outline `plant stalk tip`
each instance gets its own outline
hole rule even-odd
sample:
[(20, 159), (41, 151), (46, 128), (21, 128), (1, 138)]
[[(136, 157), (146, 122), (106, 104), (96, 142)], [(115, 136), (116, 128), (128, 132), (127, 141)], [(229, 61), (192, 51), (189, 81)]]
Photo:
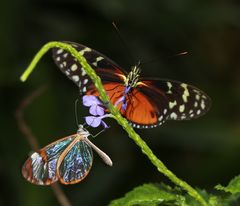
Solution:
[(115, 119), (123, 128), (128, 134), (131, 139), (140, 147), (142, 151), (148, 158), (152, 163), (158, 170), (160, 172), (166, 176), (174, 183), (184, 189), (191, 196), (196, 200), (203, 206), (207, 206), (208, 204), (198, 192), (192, 187), (184, 181), (180, 179), (165, 166), (161, 160), (157, 158), (149, 147), (133, 129), (128, 123), (127, 120), (122, 117), (117, 108), (112, 105), (101, 82), (101, 80), (95, 72), (87, 62), (85, 58), (74, 48), (70, 45), (65, 43), (59, 42), (50, 42), (43, 46), (33, 59), (29, 66), (25, 71), (20, 78), (21, 82), (25, 82), (32, 71), (43, 55), (50, 49), (55, 47), (63, 49), (70, 53), (73, 57), (77, 59), (84, 69), (88, 75), (92, 80), (98, 91), (102, 100), (109, 103), (107, 107), (111, 113), (111, 117)]

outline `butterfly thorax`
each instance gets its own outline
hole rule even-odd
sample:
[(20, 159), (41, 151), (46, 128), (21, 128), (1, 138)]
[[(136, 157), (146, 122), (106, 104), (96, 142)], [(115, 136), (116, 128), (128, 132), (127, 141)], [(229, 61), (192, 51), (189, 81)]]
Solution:
[(140, 73), (141, 72), (140, 67), (139, 68), (140, 63), (132, 67), (130, 72), (127, 76), (124, 82), (124, 84), (125, 88), (123, 96), (114, 104), (116, 105), (120, 103), (121, 101), (122, 103), (121, 109), (122, 108), (125, 112), (127, 107), (127, 102), (126, 98), (127, 94), (129, 94), (130, 93), (132, 89), (136, 87), (139, 79)]
[(77, 132), (78, 135), (84, 137), (85, 138), (91, 135), (90, 134), (83, 126), (83, 125), (80, 124)]
[(140, 75), (141, 70), (140, 69), (139, 65), (140, 64), (136, 65), (131, 68), (131, 72), (128, 75), (124, 82), (124, 84), (129, 91), (131, 88), (135, 88), (137, 85)]

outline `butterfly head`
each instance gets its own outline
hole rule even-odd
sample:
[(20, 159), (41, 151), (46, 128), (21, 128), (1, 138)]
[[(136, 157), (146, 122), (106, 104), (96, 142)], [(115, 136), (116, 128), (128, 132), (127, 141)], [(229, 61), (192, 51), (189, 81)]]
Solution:
[(86, 130), (82, 124), (80, 124), (78, 128), (77, 134), (84, 137), (85, 138), (91, 135), (90, 134), (87, 130)]
[(140, 67), (140, 61), (139, 63), (131, 68), (131, 72), (128, 74), (127, 78), (126, 78), (124, 83), (127, 88), (133, 88), (137, 86), (137, 83), (139, 80), (141, 70)]

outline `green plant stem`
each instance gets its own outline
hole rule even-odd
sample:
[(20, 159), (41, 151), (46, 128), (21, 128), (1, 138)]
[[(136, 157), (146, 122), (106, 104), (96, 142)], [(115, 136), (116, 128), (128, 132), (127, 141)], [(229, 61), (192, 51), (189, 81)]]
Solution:
[(41, 58), (49, 49), (54, 48), (60, 48), (70, 52), (72, 56), (76, 58), (85, 70), (85, 71), (92, 80), (98, 91), (100, 95), (101, 100), (107, 104), (109, 110), (113, 116), (113, 117), (123, 128), (127, 132), (129, 136), (141, 149), (143, 153), (147, 156), (154, 166), (156, 166), (159, 172), (160, 172), (170, 179), (174, 183), (182, 188), (187, 191), (189, 195), (196, 199), (201, 205), (206, 206), (208, 205), (206, 201), (203, 198), (197, 191), (184, 181), (180, 179), (165, 166), (162, 161), (159, 160), (148, 146), (140, 137), (129, 124), (127, 120), (123, 118), (117, 109), (111, 104), (102, 84), (101, 79), (97, 76), (95, 72), (87, 62), (85, 58), (80, 54), (79, 54), (77, 50), (70, 45), (60, 42), (50, 42), (45, 44), (36, 55), (28, 67), (20, 78), (22, 81), (26, 81), (28, 77), (31, 73)]

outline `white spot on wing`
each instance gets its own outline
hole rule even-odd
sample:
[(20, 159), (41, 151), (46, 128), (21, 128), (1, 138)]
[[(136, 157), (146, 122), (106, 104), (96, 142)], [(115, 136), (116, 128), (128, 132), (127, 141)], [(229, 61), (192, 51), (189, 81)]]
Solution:
[(88, 83), (88, 79), (84, 79), (83, 84), (87, 84)]
[(86, 87), (83, 87), (82, 91), (85, 92), (86, 92)]
[(195, 100), (199, 100), (200, 98), (199, 94), (196, 94), (195, 98), (197, 99)]
[(181, 115), (181, 118), (182, 120), (187, 118), (186, 117), (184, 114), (182, 117)]
[(167, 82), (168, 90), (167, 92), (168, 94), (172, 94), (171, 87), (172, 89), (172, 85), (171, 82)]
[(79, 81), (78, 86), (80, 89), (81, 85), (81, 81)]
[(175, 106), (177, 105), (176, 99), (174, 102), (169, 102), (169, 108), (171, 109)]
[(184, 102), (187, 102), (187, 99), (189, 95), (189, 90), (188, 92), (187, 84), (183, 83), (181, 85), (184, 89), (184, 91), (182, 97)]
[(63, 51), (63, 49), (58, 49), (56, 53), (59, 54), (61, 54)]
[(66, 75), (70, 75), (70, 72), (67, 70), (65, 71)]
[(77, 68), (77, 64), (73, 64), (71, 67), (72, 72), (73, 71), (76, 71), (78, 67)]
[(90, 52), (91, 50), (91, 49), (87, 47), (82, 50), (78, 52), (80, 53), (78, 54), (84, 55), (85, 52)]
[(82, 68), (81, 67), (82, 71), (82, 76), (85, 76), (86, 74), (85, 70)]
[(173, 112), (170, 114), (170, 118), (176, 120), (177, 118), (177, 114)]
[(77, 75), (73, 75), (72, 77), (73, 81), (78, 82), (79, 80), (79, 76)]
[(95, 66), (97, 66), (97, 63), (103, 59), (104, 59), (104, 58), (100, 56), (98, 57), (97, 57), (95, 62), (91, 63)]
[(166, 114), (167, 113), (167, 109), (164, 109), (163, 113)]
[(185, 105), (180, 105), (179, 108), (179, 110), (181, 113), (184, 112), (185, 108)]
[(65, 58), (67, 58), (68, 54), (69, 53), (64, 53), (63, 56)]
[(205, 109), (205, 101), (203, 99), (201, 102), (201, 108), (204, 109)]
[(100, 56), (96, 58), (97, 63), (98, 62), (104, 59), (104, 58)]

